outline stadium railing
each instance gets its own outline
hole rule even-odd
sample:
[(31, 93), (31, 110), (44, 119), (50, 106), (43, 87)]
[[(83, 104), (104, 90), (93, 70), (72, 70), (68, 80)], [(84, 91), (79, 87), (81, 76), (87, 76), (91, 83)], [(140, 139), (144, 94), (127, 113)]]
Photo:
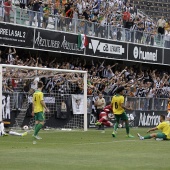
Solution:
[[(85, 34), (89, 36), (100, 37), (102, 38), (115, 40), (127, 42), (131, 42), (139, 44), (148, 45), (159, 47), (163, 47), (170, 48), (170, 36), (168, 35), (163, 35), (152, 33), (147, 32), (143, 32), (136, 30), (124, 29), (126, 28), (119, 27), (117, 22), (113, 23), (113, 25), (102, 25), (98, 23), (92, 22), (90, 22), (84, 19), (79, 19), (63, 17), (58, 15), (54, 15), (50, 14), (48, 20), (47, 30), (48, 29), (53, 29), (51, 30), (61, 31), (79, 34)], [(37, 12), (27, 9), (21, 9), (15, 6), (12, 6), (12, 10), (10, 14), (10, 23), (28, 26), (37, 27), (42, 27), (43, 19), (43, 13), (41, 12)], [(5, 7), (1, 6), (0, 15), (1, 21), (3, 21), (4, 15), (4, 8)]]
[[(133, 110), (152, 111), (156, 111), (154, 110), (161, 111), (166, 111), (167, 109), (167, 102), (168, 102), (167, 98), (159, 98), (139, 97), (134, 97), (126, 96), (125, 99), (125, 104), (130, 107), (134, 109)], [(10, 97), (10, 110), (27, 110), (32, 100), (32, 98), (28, 93), (22, 92), (4, 92), (3, 95), (5, 96), (9, 95)], [(61, 105), (61, 103), (64, 99), (65, 101), (67, 100), (70, 104), (71, 102), (71, 94), (65, 94), (62, 96), (62, 100), (60, 94), (54, 93), (44, 93), (44, 97), (47, 97), (48, 99), (47, 105), (50, 109), (52, 111), (56, 111), (56, 107)], [(90, 105), (90, 108), (93, 104), (93, 97), (95, 96), (89, 95), (88, 96), (88, 101), (90, 101), (89, 107)], [(106, 95), (104, 96), (106, 103), (111, 101), (112, 97), (113, 96), (108, 96)], [(54, 103), (55, 100), (55, 105)]]

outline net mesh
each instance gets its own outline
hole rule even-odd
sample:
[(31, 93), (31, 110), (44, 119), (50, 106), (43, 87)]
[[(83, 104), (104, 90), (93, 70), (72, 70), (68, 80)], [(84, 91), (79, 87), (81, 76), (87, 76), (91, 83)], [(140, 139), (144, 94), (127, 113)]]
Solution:
[(2, 112), (3, 119), (12, 119), (10, 113), (16, 113), (15, 117), (15, 121), (12, 127), (21, 127), (25, 125), (33, 126), (35, 122), (33, 117), (31, 117), (32, 107), (32, 97), (34, 92), (37, 88), (38, 81), (42, 81), (44, 85), (43, 91), (44, 95), (44, 100), (46, 104), (50, 111), (50, 113), (46, 114), (46, 122), (45, 126), (57, 128), (84, 128), (84, 115), (79, 115), (73, 114), (72, 105), (72, 99), (71, 94), (83, 94), (83, 73), (57, 72), (56, 70), (52, 71), (42, 70), (33, 70), (24, 68), (11, 68), (3, 67), (2, 85), (3, 103), (2, 101), (3, 114)]

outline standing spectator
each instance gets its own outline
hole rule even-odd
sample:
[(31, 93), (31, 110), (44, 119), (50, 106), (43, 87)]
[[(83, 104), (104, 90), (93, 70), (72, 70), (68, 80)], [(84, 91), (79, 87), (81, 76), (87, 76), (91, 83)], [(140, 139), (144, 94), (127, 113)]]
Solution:
[(4, 2), (2, 1), (0, 1), (0, 21), (3, 21), (4, 19)]
[(129, 9), (128, 9), (124, 11), (123, 14), (123, 22), (124, 28), (126, 26), (126, 22), (130, 20), (130, 14)]
[(162, 34), (160, 35), (164, 34), (165, 30), (164, 29), (166, 21), (164, 20), (164, 16), (162, 16), (161, 19), (158, 20), (157, 24), (158, 30), (158, 34)]
[(11, 0), (6, 0), (8, 1), (4, 2), (4, 11), (5, 9), (4, 16), (4, 22), (10, 22), (10, 11), (12, 11), (12, 9)]
[(43, 9), (43, 28), (47, 28), (49, 17), (49, 9), (48, 4), (45, 4), (45, 7)]
[(28, 5), (29, 9), (33, 11), (30, 11), (29, 14), (29, 25), (32, 26), (32, 23), (35, 16), (37, 17), (38, 25), (39, 28), (41, 25), (41, 20), (40, 15), (41, 17), (40, 10), (40, 4), (43, 2), (39, 2), (39, 0), (34, 1), (32, 0)]
[(14, 47), (12, 52), (12, 48), (9, 48), (8, 55), (7, 63), (8, 62), (10, 64), (14, 64), (14, 60), (15, 60), (14, 56), (16, 53), (16, 51)]
[(74, 10), (72, 6), (66, 13), (66, 18), (67, 16), (66, 20), (66, 24), (67, 30), (71, 31), (72, 27), (72, 22), (73, 14)]
[(25, 8), (27, 1), (28, 0), (20, 0), (20, 7), (21, 9), (25, 9)]
[(96, 109), (97, 114), (96, 117), (98, 121), (99, 119), (99, 115), (102, 110), (105, 106), (105, 99), (103, 97), (102, 93), (100, 92), (98, 96), (98, 98), (96, 98), (95, 105), (97, 109), (97, 111)]
[[(126, 30), (125, 29), (126, 35), (126, 41), (130, 41), (131, 37), (133, 37), (131, 35), (131, 31), (133, 27), (133, 23), (134, 25), (132, 17), (126, 22), (125, 26)], [(134, 33), (133, 32), (133, 34), (134, 34)]]

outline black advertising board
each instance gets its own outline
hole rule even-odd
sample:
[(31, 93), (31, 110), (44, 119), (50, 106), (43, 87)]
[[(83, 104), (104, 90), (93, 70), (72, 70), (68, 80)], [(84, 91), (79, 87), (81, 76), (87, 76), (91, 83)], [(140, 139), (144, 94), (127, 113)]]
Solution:
[(170, 65), (170, 49), (164, 49), (164, 60), (163, 64), (167, 64)]
[(24, 27), (8, 24), (0, 23), (0, 44), (5, 45), (9, 45), (13, 46), (24, 47), (33, 48), (33, 44), (34, 30), (33, 28)]
[(128, 60), (140, 62), (146, 63), (144, 62), (151, 63), (155, 63), (162, 64), (163, 62), (163, 52), (162, 48), (158, 48), (154, 47), (146, 46), (134, 44), (130, 44), (129, 42), (128, 55)]
[(40, 29), (36, 29), (35, 34), (34, 48), (37, 49), (42, 49), (52, 51), (66, 52), (71, 53), (80, 54), (84, 54), (84, 49), (82, 49), (78, 48), (78, 35), (71, 34), (60, 32), (44, 30)]
[(160, 115), (163, 114), (164, 114), (166, 117), (167, 113), (166, 111), (135, 111), (135, 126), (142, 127), (154, 127), (158, 125), (160, 121)]
[(86, 48), (86, 55), (95, 56), (110, 58), (116, 59), (120, 59), (127, 60), (127, 43), (118, 42), (105, 39), (96, 38), (90, 37), (88, 37), (88, 41), (89, 43), (87, 47)]

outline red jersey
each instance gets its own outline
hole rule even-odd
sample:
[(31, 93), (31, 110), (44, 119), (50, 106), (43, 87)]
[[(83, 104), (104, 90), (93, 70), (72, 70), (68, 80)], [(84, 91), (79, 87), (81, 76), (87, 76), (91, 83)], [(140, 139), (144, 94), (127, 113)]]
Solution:
[(123, 15), (123, 19), (124, 21), (128, 21), (130, 18), (130, 13), (128, 12), (124, 12)]
[(11, 6), (12, 8), (12, 5), (7, 2), (4, 2), (4, 8), (7, 15), (10, 15), (10, 10), (12, 10)]
[(100, 112), (100, 117), (104, 117), (104, 116), (108, 117), (108, 115), (111, 111), (112, 113), (112, 109), (111, 105), (107, 105), (107, 107), (106, 105), (101, 113)]

